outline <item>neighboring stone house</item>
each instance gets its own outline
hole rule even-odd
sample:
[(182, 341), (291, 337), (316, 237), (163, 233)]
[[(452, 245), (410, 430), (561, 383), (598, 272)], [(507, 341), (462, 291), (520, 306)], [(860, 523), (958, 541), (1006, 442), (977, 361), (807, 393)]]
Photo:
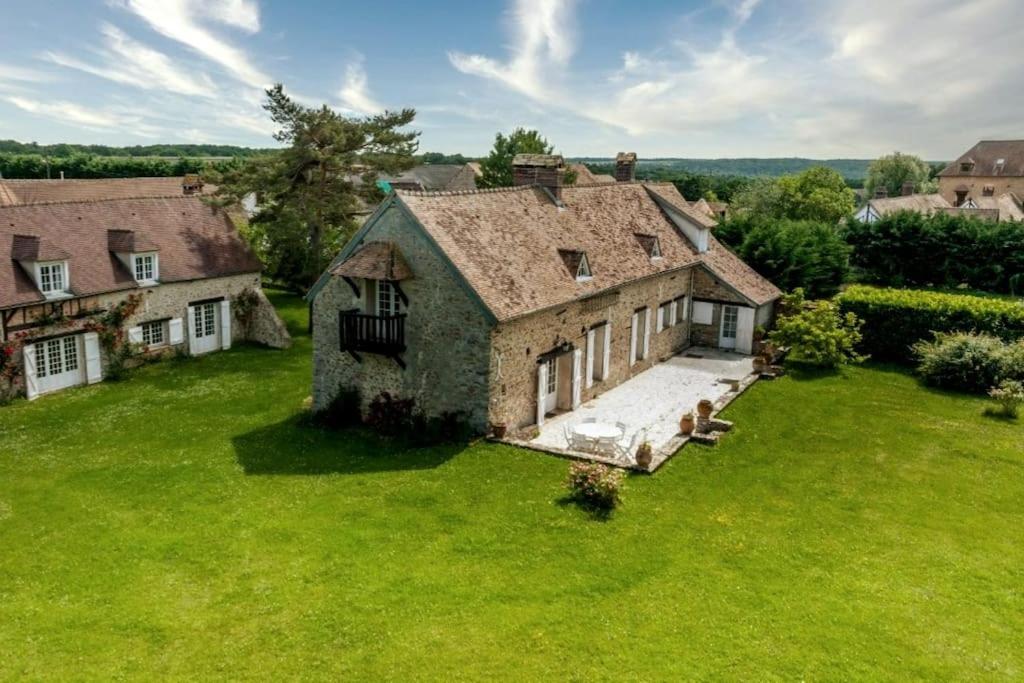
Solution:
[[(715, 239), (712, 218), (695, 211), (671, 184), (630, 182), (564, 187), (561, 157), (520, 154), (514, 169), (518, 187), (468, 192), (394, 192), (346, 246), (310, 292), (314, 330), (314, 408), (325, 409), (341, 389), (358, 389), (364, 405), (383, 392), (412, 399), (428, 417), (459, 412), (478, 432), (500, 423), (513, 430), (542, 422), (548, 413), (571, 409), (697, 342), (751, 353), (757, 325), (770, 325), (779, 291)], [(632, 178), (632, 168), (622, 168), (621, 177)]]
[(940, 213), (967, 216), (994, 221), (1024, 221), (1024, 211), (1018, 198), (1009, 192), (997, 197), (982, 197), (966, 199), (960, 206), (954, 207), (940, 194), (910, 194), (897, 197), (877, 197), (870, 200), (856, 212), (854, 218), (862, 222), (873, 223), (888, 215), (903, 211), (909, 211), (929, 215)]
[[(173, 196), (23, 204), (0, 208), (0, 347), (12, 351), (18, 378), (17, 385), (0, 387), (6, 393), (24, 392), (29, 399), (60, 389), (102, 380), (114, 346), (104, 347), (104, 339), (123, 338), (141, 353), (154, 355), (180, 351), (195, 355), (229, 348), (234, 340), (250, 339), (278, 347), (290, 344), (288, 333), (260, 289), (260, 264), (223, 211), (207, 205), (199, 196)], [(112, 325), (109, 313), (120, 311), (128, 315), (119, 325)]]
[(217, 187), (204, 183), (198, 175), (189, 176), (94, 179), (71, 179), (49, 180), (36, 179), (16, 180), (0, 179), (0, 207), (55, 202), (86, 201), (105, 199), (114, 199), (212, 194)]
[(939, 192), (951, 206), (958, 207), (973, 199), (976, 203), (980, 198), (991, 197), (997, 198), (1009, 194), (1019, 198), (1024, 196), (1024, 140), (1005, 140), (1001, 141), (981, 141), (939, 173)]
[(423, 191), (460, 191), (476, 189), (476, 183), (477, 173), (471, 164), (428, 164), (414, 167), (394, 177), (382, 178), (381, 182), (391, 189), (395, 189)]

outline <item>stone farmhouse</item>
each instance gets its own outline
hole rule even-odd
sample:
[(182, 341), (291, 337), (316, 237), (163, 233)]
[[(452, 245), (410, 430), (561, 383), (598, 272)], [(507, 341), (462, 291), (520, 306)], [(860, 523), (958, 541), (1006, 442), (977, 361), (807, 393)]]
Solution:
[(1009, 201), (1021, 209), (1021, 200), (1024, 196), (1024, 140), (988, 141), (979, 142), (939, 173), (939, 193), (953, 208), (972, 204), (978, 208), (998, 208), (991, 205), (999, 201)]
[(696, 343), (749, 353), (754, 349), (757, 326), (769, 326), (780, 291), (714, 239), (714, 219), (693, 209), (671, 184), (633, 181), (636, 156), (618, 156), (617, 182), (564, 187), (564, 163), (559, 156), (519, 155), (514, 164), (516, 187), (462, 192), (394, 191), (345, 247), (309, 293), (314, 327), (314, 408), (323, 410), (342, 389), (358, 389), (364, 406), (382, 392), (413, 400), (427, 417), (457, 413), (480, 433), (495, 425), (514, 430), (540, 424), (552, 413), (570, 410)]
[[(249, 339), (280, 347), (290, 344), (289, 335), (260, 288), (260, 264), (223, 211), (208, 205), (177, 181), (177, 196), (104, 199), (95, 185), (91, 200), (49, 201), (58, 188), (45, 188), (46, 201), (0, 207), (0, 348), (12, 355), (18, 381), (0, 389), (8, 393), (24, 392), (29, 399), (72, 386), (101, 381), (110, 362), (113, 346), (105, 346), (105, 340), (123, 338), (143, 354), (161, 355), (173, 352), (200, 354), (229, 348), (234, 341)], [(7, 181), (3, 184), (20, 196), (24, 184)], [(56, 185), (78, 187), (86, 181), (51, 181)], [(120, 192), (130, 193), (127, 180), (114, 184)], [(114, 311), (126, 315), (118, 324), (110, 323)], [(134, 192), (147, 192), (145, 187), (136, 186)]]

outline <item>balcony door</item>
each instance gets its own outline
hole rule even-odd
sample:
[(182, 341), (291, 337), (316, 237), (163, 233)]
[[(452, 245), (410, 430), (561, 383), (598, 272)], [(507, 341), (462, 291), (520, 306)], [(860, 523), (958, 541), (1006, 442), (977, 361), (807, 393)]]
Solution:
[(376, 304), (376, 315), (381, 316), (391, 316), (401, 314), (401, 302), (396, 290), (392, 283), (388, 281), (377, 281)]

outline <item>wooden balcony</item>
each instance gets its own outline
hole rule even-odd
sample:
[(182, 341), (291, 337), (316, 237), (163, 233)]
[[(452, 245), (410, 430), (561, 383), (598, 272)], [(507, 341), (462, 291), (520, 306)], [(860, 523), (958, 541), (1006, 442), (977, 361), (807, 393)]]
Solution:
[(361, 313), (357, 311), (340, 311), (339, 316), (339, 328), (340, 350), (351, 353), (357, 360), (361, 360), (358, 355), (359, 351), (392, 357), (403, 367), (405, 366), (398, 355), (405, 351), (405, 315), (380, 316)]

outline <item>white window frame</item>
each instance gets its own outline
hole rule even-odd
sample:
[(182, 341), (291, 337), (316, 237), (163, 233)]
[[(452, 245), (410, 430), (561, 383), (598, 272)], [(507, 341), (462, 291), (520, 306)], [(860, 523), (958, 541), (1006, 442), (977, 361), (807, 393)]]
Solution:
[[(154, 283), (158, 281), (159, 277), (159, 265), (158, 254), (152, 252), (150, 253), (141, 253), (132, 255), (132, 272), (137, 283)], [(151, 262), (148, 274), (146, 266), (147, 261)], [(140, 278), (140, 268), (141, 266), (142, 272)]]
[(674, 325), (680, 325), (688, 318), (687, 303), (688, 295), (682, 295), (672, 300), (675, 305)]
[[(49, 262), (41, 262), (36, 264), (37, 283), (40, 290), (46, 298), (50, 298), (64, 296), (68, 293), (69, 287), (69, 275), (66, 261), (53, 261)], [(60, 281), (60, 287), (55, 286), (55, 274)]]
[(585, 252), (581, 254), (581, 258), (577, 268), (576, 279), (578, 281), (587, 281), (592, 279), (592, 273), (589, 265), (589, 261)]
[[(167, 321), (152, 321), (140, 323), (142, 343), (148, 348), (159, 348), (168, 345), (168, 338)], [(158, 338), (154, 335), (154, 331), (158, 331)]]
[(660, 333), (672, 327), (674, 324), (672, 317), (672, 302), (670, 301), (659, 304), (657, 311), (657, 319), (656, 332)]
[(392, 282), (384, 280), (377, 280), (374, 295), (375, 298), (374, 305), (375, 314), (379, 316), (393, 316), (402, 314), (402, 302), (396, 288)]

